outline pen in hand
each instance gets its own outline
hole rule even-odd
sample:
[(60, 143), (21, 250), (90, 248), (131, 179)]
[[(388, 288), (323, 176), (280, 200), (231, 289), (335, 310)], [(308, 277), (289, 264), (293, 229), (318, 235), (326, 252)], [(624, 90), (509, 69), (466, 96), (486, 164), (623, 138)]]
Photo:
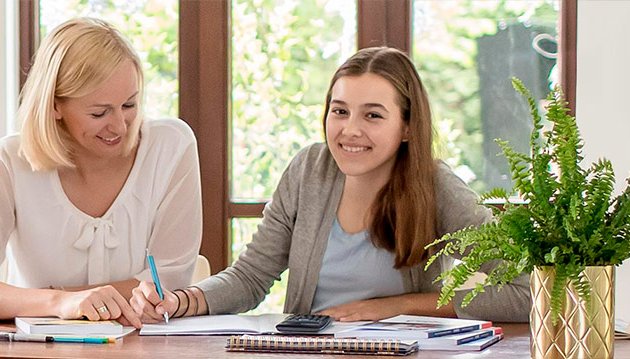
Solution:
[[(158, 293), (160, 299), (163, 300), (164, 296), (161, 285), (158, 275), (156, 266), (154, 260), (153, 256), (149, 254), (148, 248), (147, 247), (146, 252), (147, 260), (150, 268), (152, 277)], [(168, 312), (164, 312), (163, 316), (164, 316), (165, 321), (168, 325), (169, 319), (169, 317)]]

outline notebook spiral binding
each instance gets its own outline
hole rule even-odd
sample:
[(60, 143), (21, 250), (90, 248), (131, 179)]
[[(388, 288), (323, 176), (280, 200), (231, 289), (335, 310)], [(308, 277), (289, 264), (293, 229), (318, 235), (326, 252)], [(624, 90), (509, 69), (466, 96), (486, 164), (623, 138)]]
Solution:
[(409, 342), (403, 342), (399, 340), (342, 339), (338, 338), (304, 337), (270, 336), (254, 336), (244, 335), (242, 336), (232, 336), (228, 338), (226, 349), (232, 351), (286, 352), (315, 353), (356, 354), (399, 355), (405, 355), (417, 350), (417, 344), (415, 341)]

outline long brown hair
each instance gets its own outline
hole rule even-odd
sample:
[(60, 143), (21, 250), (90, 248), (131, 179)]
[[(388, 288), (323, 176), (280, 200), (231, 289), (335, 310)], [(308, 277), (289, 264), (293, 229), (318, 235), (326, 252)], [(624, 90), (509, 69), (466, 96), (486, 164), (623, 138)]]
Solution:
[(390, 179), (379, 192), (370, 210), (371, 217), (370, 236), (374, 244), (395, 253), (395, 268), (416, 265), (428, 257), (424, 247), (436, 237), (436, 211), (434, 185), (435, 161), (432, 154), (432, 134), (431, 113), (427, 94), (412, 61), (402, 52), (394, 48), (382, 47), (374, 47), (360, 50), (341, 65), (332, 78), (326, 99), (324, 118), (324, 129), (330, 105), (332, 89), (338, 79), (345, 76), (357, 76), (367, 73), (372, 73), (380, 76), (389, 81), (396, 89), (403, 119), (408, 127), (408, 141), (401, 143)]

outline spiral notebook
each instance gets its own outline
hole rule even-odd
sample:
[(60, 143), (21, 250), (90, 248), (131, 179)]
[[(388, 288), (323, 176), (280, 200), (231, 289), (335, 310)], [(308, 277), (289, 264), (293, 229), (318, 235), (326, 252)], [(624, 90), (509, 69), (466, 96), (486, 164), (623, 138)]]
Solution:
[(348, 339), (316, 337), (304, 337), (269, 335), (244, 335), (240, 336), (232, 336), (227, 340), (226, 351), (265, 352), (292, 353), (331, 354), (397, 355), (401, 356), (410, 354), (416, 352), (418, 349), (417, 341), (409, 340), (381, 340), (359, 339)]

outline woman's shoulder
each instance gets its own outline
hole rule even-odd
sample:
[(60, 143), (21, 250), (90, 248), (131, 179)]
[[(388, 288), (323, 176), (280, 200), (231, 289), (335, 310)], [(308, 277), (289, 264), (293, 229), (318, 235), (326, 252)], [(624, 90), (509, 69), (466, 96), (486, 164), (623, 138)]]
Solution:
[(183, 144), (185, 145), (196, 142), (195, 135), (190, 126), (183, 120), (175, 118), (166, 118), (164, 119), (146, 119), (142, 128), (143, 135), (147, 136), (150, 142), (157, 142), (161, 144)]
[(23, 161), (19, 155), (20, 139), (19, 134), (14, 134), (0, 138), (0, 160), (4, 162), (8, 162)]
[(0, 138), (0, 150), (4, 152), (13, 152), (17, 153), (19, 148), (20, 138), (19, 134), (11, 134), (13, 135), (8, 135), (4, 137)]

